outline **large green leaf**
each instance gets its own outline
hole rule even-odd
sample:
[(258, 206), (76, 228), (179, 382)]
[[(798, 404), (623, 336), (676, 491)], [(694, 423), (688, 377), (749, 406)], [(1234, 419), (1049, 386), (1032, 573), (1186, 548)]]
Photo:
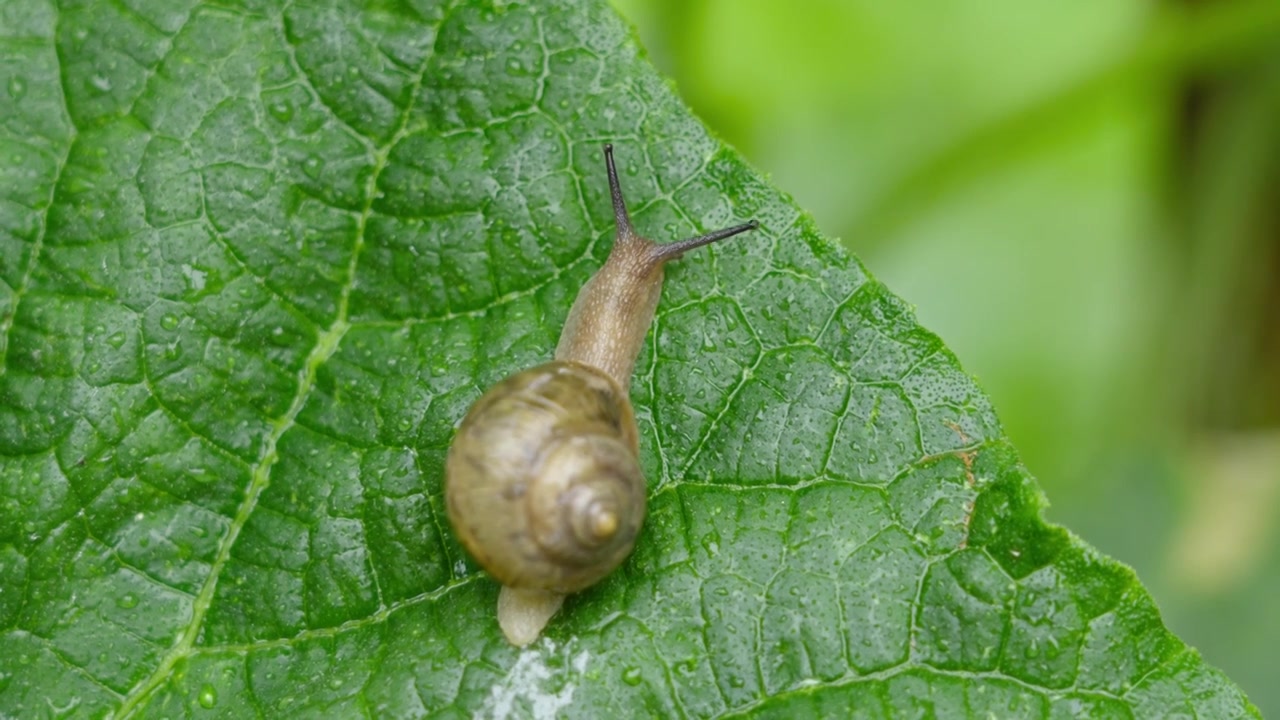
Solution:
[[(479, 3), (383, 2), (363, 11), (333, 3), (195, 4), (156, 0), (66, 4), (0, 0), (0, 359), (0, 713), (16, 716), (231, 716), (604, 715), (810, 715), (1030, 717), (1230, 717), (1257, 714), (1236, 688), (1164, 628), (1154, 604), (1129, 571), (1039, 518), (1043, 502), (979, 390), (905, 305), (815, 230), (810, 219), (706, 132), (640, 56), (624, 24), (602, 2)], [(605, 583), (570, 600), (539, 643), (521, 652), (503, 642), (492, 615), (497, 589), (461, 552), (441, 514), (442, 461), (455, 422), (482, 389), (513, 370), (547, 359), (575, 290), (607, 253), (611, 231), (599, 146), (615, 141), (639, 228), (663, 240), (754, 217), (763, 229), (672, 267), (656, 326), (633, 383), (652, 510), (635, 556)]]

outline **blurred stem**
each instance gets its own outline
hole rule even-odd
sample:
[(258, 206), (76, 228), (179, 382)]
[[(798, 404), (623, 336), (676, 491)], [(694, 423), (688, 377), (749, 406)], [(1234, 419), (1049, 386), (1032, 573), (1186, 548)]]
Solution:
[(1006, 164), (1017, 160), (1018, 153), (1009, 152), (1010, 147), (1025, 146), (1050, 126), (1068, 127), (1075, 117), (1073, 109), (1091, 107), (1107, 94), (1139, 82), (1152, 89), (1165, 90), (1186, 72), (1211, 69), (1244, 60), (1280, 44), (1280, 3), (1275, 0), (1240, 0), (1193, 7), (1162, 5), (1146, 32), (1129, 52), (1071, 85), (969, 133), (910, 172), (869, 204), (868, 211), (857, 221), (848, 236), (861, 238), (861, 243), (873, 243), (892, 234), (902, 222), (918, 216), (922, 205), (992, 169), (992, 162)]
[(1190, 412), (1196, 424), (1217, 430), (1234, 430), (1280, 424), (1280, 397), (1274, 359), (1265, 344), (1276, 335), (1274, 302), (1280, 247), (1276, 237), (1275, 184), (1280, 175), (1280, 62), (1276, 60), (1201, 88), (1204, 97), (1203, 122), (1195, 129), (1178, 181), (1175, 217), (1187, 242), (1181, 283), (1170, 289), (1169, 305), (1180, 319), (1169, 342), (1171, 357), (1184, 359), (1183, 366), (1175, 369), (1174, 412)]

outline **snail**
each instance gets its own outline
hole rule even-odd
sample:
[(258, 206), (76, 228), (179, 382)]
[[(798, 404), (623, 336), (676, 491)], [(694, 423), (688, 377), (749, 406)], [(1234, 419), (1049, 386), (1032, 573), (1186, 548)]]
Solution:
[(628, 392), (635, 361), (653, 319), (662, 286), (664, 264), (691, 250), (759, 227), (754, 221), (671, 244), (658, 244), (639, 235), (632, 226), (622, 194), (610, 144), (603, 145), (616, 228), (615, 243), (604, 265), (582, 288), (570, 310), (552, 361), (514, 374), (489, 389), (473, 405), (459, 425), (446, 459), (445, 492), (448, 518), (464, 548), (501, 586), (498, 602), (498, 623), (509, 642), (520, 647), (536, 640), (568, 594), (585, 589), (609, 574), (630, 554), (645, 516), (646, 484), (638, 461), (638, 433)]

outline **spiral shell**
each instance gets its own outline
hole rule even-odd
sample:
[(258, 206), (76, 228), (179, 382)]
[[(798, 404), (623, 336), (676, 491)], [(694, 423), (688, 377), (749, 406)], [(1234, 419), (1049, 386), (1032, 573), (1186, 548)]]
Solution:
[(589, 587), (617, 567), (631, 551), (645, 514), (645, 484), (638, 462), (638, 439), (630, 400), (614, 379), (598, 369), (573, 361), (554, 361), (512, 375), (486, 392), (463, 419), (447, 458), (445, 491), (449, 518), (467, 551), (500, 583), (511, 588), (547, 590), (567, 594)]

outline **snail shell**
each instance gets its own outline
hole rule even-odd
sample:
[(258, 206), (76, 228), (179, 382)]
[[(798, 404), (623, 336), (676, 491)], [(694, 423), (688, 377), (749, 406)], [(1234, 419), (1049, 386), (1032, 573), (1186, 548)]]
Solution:
[(638, 463), (638, 438), (630, 401), (615, 381), (596, 368), (571, 361), (555, 361), (514, 374), (487, 391), (468, 413), (459, 428), (448, 458), (448, 512), (464, 546), (494, 578), (507, 587), (572, 593), (592, 585), (618, 566), (630, 554), (645, 514), (645, 482)]
[(498, 621), (509, 642), (520, 646), (535, 640), (568, 594), (587, 588), (615, 569), (631, 552), (645, 515), (645, 482), (638, 463), (638, 433), (627, 392), (635, 360), (651, 324), (661, 291), (664, 264), (689, 250), (756, 228), (754, 221), (670, 244), (657, 244), (635, 233), (625, 206), (610, 145), (604, 148), (616, 226), (615, 243), (607, 261), (582, 289), (571, 308), (552, 362), (516, 373), (484, 393), (461, 422), (446, 459), (445, 492), (449, 519), (465, 549), (503, 586), (498, 601)]

